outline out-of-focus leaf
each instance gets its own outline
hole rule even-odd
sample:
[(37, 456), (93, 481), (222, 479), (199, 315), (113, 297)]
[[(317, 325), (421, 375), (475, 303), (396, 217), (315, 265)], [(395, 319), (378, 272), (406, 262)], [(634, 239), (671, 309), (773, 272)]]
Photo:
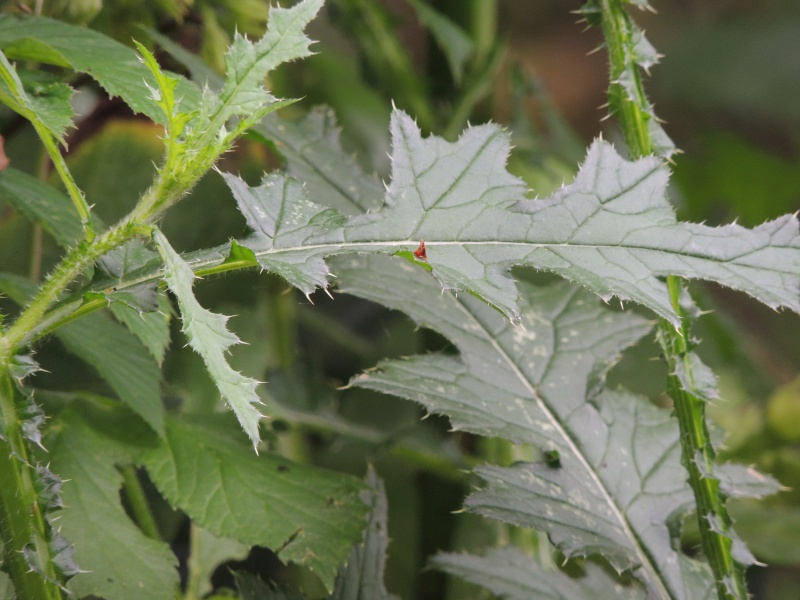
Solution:
[(367, 475), (368, 490), (364, 494), (368, 496), (368, 503), (371, 508), (363, 543), (353, 549), (344, 567), (340, 570), (333, 595), (330, 600), (390, 600), (395, 597), (389, 595), (384, 586), (384, 570), (388, 545), (387, 500), (384, 486), (373, 469), (370, 469)]
[(794, 443), (800, 442), (800, 375), (791, 382), (778, 389), (770, 399), (767, 408), (767, 417), (770, 427), (784, 440)]
[(130, 464), (143, 449), (154, 442), (154, 437), (143, 423), (128, 411), (109, 402), (102, 405), (78, 400), (73, 406), (62, 412), (50, 426), (50, 433), (45, 441), (52, 469), (63, 479), (62, 494), (64, 508), (54, 514), (53, 523), (74, 546), (76, 562), (82, 571), (70, 580), (66, 587), (78, 598), (91, 595), (122, 600), (138, 600), (146, 589), (148, 598), (168, 600), (174, 599), (179, 582), (176, 559), (166, 543), (148, 538), (128, 517), (120, 501), (122, 476), (116, 468), (117, 464)]
[(771, 565), (787, 565), (800, 563), (800, 510), (795, 506), (785, 506), (738, 499), (730, 502), (730, 512), (735, 522), (736, 530), (745, 541), (757, 558)]
[(735, 217), (745, 226), (753, 226), (798, 208), (798, 191), (800, 187), (800, 156), (793, 159), (766, 150), (730, 134), (714, 133), (702, 137), (696, 147), (684, 154), (676, 156), (673, 179), (679, 190), (682, 200), (679, 211), (687, 218), (698, 221), (705, 220), (715, 223)]
[(193, 524), (191, 528), (190, 554), (187, 563), (187, 596), (193, 594), (197, 597), (204, 597), (212, 590), (211, 577), (218, 566), (232, 560), (245, 560), (249, 552), (249, 548), (240, 542), (233, 540), (216, 536), (208, 531)]
[[(136, 112), (144, 114), (157, 123), (164, 123), (164, 116), (159, 106), (152, 100), (150, 91), (147, 86), (155, 87), (155, 82), (151, 73), (140, 61), (137, 54), (131, 49), (95, 31), (42, 17), (0, 14), (0, 47), (10, 59), (30, 60), (72, 69), (89, 75), (98, 81), (110, 96), (119, 96)], [(188, 102), (196, 102), (199, 97), (199, 90), (187, 80), (181, 80), (177, 94)]]
[(72, 244), (81, 236), (81, 226), (80, 219), (68, 197), (40, 180), (14, 168), (9, 168), (0, 173), (0, 192), (2, 199), (18, 212), (35, 223), (39, 223), (62, 247)]
[(134, 335), (123, 326), (113, 321), (103, 314), (91, 314), (58, 329), (55, 333), (68, 350), (95, 368), (108, 383), (121, 400), (146, 421), (160, 435), (164, 434), (164, 408), (160, 394), (161, 374), (157, 361)]
[(162, 445), (146, 455), (143, 461), (153, 481), (168, 501), (188, 514), (196, 524), (217, 535), (230, 538), (249, 545), (257, 544), (271, 548), (282, 560), (306, 565), (317, 574), (329, 590), (333, 588), (336, 571), (352, 547), (361, 537), (367, 507), (358, 496), (364, 486), (358, 479), (306, 465), (292, 463), (275, 455), (258, 456), (252, 453), (225, 414), (193, 418), (184, 415), (179, 419), (168, 419), (166, 439)]
[(272, 174), (259, 187), (250, 188), (232, 174), (225, 177), (255, 235), (243, 241), (264, 268), (277, 272), (307, 294), (328, 282), (324, 257), (349, 252), (406, 252), (408, 257), (423, 239), (428, 250), (419, 263), (429, 267), (445, 289), (462, 290), (477, 295), (509, 316), (518, 317), (516, 288), (507, 270), (513, 265), (527, 265), (554, 272), (584, 286), (607, 300), (612, 296), (641, 303), (675, 324), (677, 320), (663, 277), (669, 275), (711, 280), (748, 293), (771, 307), (787, 306), (800, 313), (800, 229), (797, 217), (788, 215), (750, 230), (734, 224), (719, 228), (677, 222), (665, 195), (668, 169), (654, 156), (627, 163), (605, 142), (595, 141), (575, 181), (545, 200), (525, 200), (525, 185), (504, 170), (509, 148), (507, 136), (494, 125), (472, 127), (453, 145), (437, 138), (423, 139), (412, 119), (396, 111), (392, 123), (394, 145), (392, 181), (382, 211), (344, 219), (340, 213), (310, 202), (296, 181)]
[(444, 15), (436, 10), (430, 5), (420, 0), (412, 0), (411, 4), (420, 20), (430, 32), (446, 56), (453, 79), (457, 84), (461, 82), (465, 65), (473, 51), (473, 45), (468, 35), (456, 24)]
[(236, 586), (242, 600), (305, 600), (306, 596), (299, 591), (281, 586), (275, 586), (269, 585), (262, 580), (256, 575), (248, 572), (238, 571), (234, 575)]
[(624, 586), (614, 580), (598, 566), (589, 562), (584, 563), (584, 574), (579, 577), (572, 577), (557, 569), (546, 569), (519, 549), (512, 547), (490, 549), (484, 556), (449, 553), (437, 554), (430, 562), (430, 566), (488, 589), (497, 597), (506, 600), (592, 600), (603, 598), (623, 600), (644, 599), (644, 590), (637, 586)]
[(165, 278), (170, 289), (178, 299), (184, 332), (187, 336), (191, 346), (202, 358), (218, 390), (235, 414), (240, 424), (256, 449), (259, 442), (258, 422), (263, 416), (256, 407), (261, 401), (255, 391), (259, 381), (247, 377), (232, 369), (226, 360), (225, 353), (231, 346), (240, 342), (239, 338), (227, 329), (226, 324), (228, 317), (211, 312), (202, 307), (193, 295), (192, 289), (194, 274), (185, 261), (173, 250), (165, 236), (158, 229), (154, 235), (166, 267)]
[[(67, 158), (67, 164), (77, 184), (93, 206), (93, 211), (107, 223), (116, 222), (131, 210), (140, 196), (150, 185), (156, 172), (156, 166), (161, 162), (163, 154), (163, 128), (142, 120), (112, 120), (105, 124), (102, 129), (81, 143)], [(102, 163), (103, 168), (97, 168)]]
[(710, 21), (696, 20), (679, 24), (680, 35), (674, 37), (671, 44), (664, 49), (665, 57), (658, 69), (658, 76), (653, 79), (659, 101), (668, 102), (685, 110), (727, 115), (731, 118), (769, 124), (785, 132), (800, 127), (800, 108), (796, 100), (800, 95), (800, 80), (797, 76), (797, 58), (800, 54), (800, 12), (793, 3), (775, 5), (774, 10), (746, 11), (737, 18)]

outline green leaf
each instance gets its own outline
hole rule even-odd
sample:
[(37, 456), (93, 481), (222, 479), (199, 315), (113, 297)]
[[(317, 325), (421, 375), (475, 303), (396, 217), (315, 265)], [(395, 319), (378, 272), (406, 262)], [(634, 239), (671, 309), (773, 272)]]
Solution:
[(161, 436), (164, 431), (164, 408), (160, 394), (161, 374), (156, 360), (135, 336), (123, 326), (110, 319), (105, 314), (89, 314), (57, 330), (56, 334), (69, 351), (97, 369), (121, 400), (140, 416)]
[(13, 209), (33, 222), (38, 223), (61, 245), (65, 247), (75, 243), (82, 233), (80, 219), (68, 197), (40, 180), (14, 168), (8, 168), (0, 174), (0, 195)]
[(171, 305), (165, 294), (159, 291), (156, 283), (145, 283), (122, 290), (116, 290), (114, 285), (106, 285), (123, 280), (143, 265), (159, 256), (138, 240), (131, 240), (103, 256), (98, 263), (99, 270), (108, 278), (103, 284), (106, 288), (103, 292), (115, 317), (127, 327), (143, 343), (160, 367), (170, 342), (170, 324), (173, 312)]
[(212, 591), (211, 577), (216, 569), (222, 564), (231, 560), (242, 561), (246, 559), (249, 553), (249, 548), (245, 545), (234, 540), (218, 537), (204, 529), (192, 524), (191, 529), (191, 545), (187, 568), (188, 572), (186, 589), (186, 597), (204, 597)]
[(351, 384), (416, 400), (434, 412), (448, 414), (455, 428), (558, 451), (560, 467), (545, 459), (535, 463), (518, 463), (508, 468), (486, 465), (475, 470), (488, 486), (467, 498), (466, 507), (485, 516), (547, 532), (552, 541), (568, 556), (601, 553), (619, 570), (630, 569), (655, 597), (702, 598), (714, 586), (707, 568), (672, 548), (678, 516), (693, 502), (681, 464), (677, 428), (668, 411), (655, 408), (645, 399), (621, 392), (598, 392), (605, 372), (622, 350), (650, 330), (650, 324), (633, 314), (608, 312), (586, 291), (564, 284), (539, 289), (524, 283), (520, 326), (514, 326), (488, 306), (467, 295), (435, 294), (436, 282), (408, 266), (371, 256), (368, 269), (357, 259), (338, 259), (336, 270), (341, 289), (404, 311), (420, 324), (437, 330), (457, 345), (461, 357), (429, 355), (387, 362), (353, 380)]
[(388, 507), (385, 489), (383, 483), (371, 467), (367, 475), (369, 504), (371, 508), (363, 542), (352, 550), (345, 566), (340, 569), (334, 592), (330, 600), (390, 600), (395, 596), (390, 596), (384, 586), (384, 572), (388, 543)]
[(513, 318), (518, 318), (517, 291), (507, 269), (514, 265), (527, 265), (557, 273), (592, 290), (606, 300), (613, 296), (643, 304), (678, 326), (663, 277), (669, 275), (710, 280), (746, 292), (774, 309), (785, 305), (800, 313), (800, 232), (797, 217), (788, 215), (749, 230), (734, 224), (718, 228), (677, 222), (665, 194), (669, 169), (653, 156), (627, 163), (606, 142), (595, 141), (574, 182), (544, 200), (525, 200), (525, 185), (504, 170), (509, 148), (508, 137), (494, 125), (469, 128), (455, 144), (433, 137), (424, 140), (411, 118), (396, 110), (393, 117), (393, 176), (382, 211), (343, 219), (335, 211), (310, 203), (297, 183), (272, 174), (258, 188), (249, 188), (235, 176), (224, 175), (255, 234), (241, 243), (253, 250), (262, 267), (278, 272), (306, 293), (327, 282), (326, 256), (351, 252), (409, 252), (423, 240), (427, 245), (427, 264), (444, 288), (472, 292)]
[(571, 577), (562, 571), (544, 568), (519, 549), (511, 546), (489, 550), (484, 556), (465, 554), (441, 553), (433, 557), (429, 564), (432, 567), (486, 588), (499, 598), (505, 600), (529, 600), (533, 598), (544, 600), (594, 600), (600, 598), (620, 600), (644, 599), (644, 590), (635, 586), (622, 586), (596, 565), (590, 562), (584, 563), (584, 573), (578, 577)]
[(45, 72), (16, 69), (10, 64), (4, 54), (0, 51), (0, 59), (3, 75), (0, 79), (0, 99), (15, 111), (30, 120), (39, 120), (51, 135), (63, 144), (65, 131), (72, 125), (74, 114), (70, 101), (73, 90), (53, 75)]
[[(286, 161), (288, 173), (304, 183), (310, 198), (317, 202), (339, 210), (344, 214), (358, 214), (380, 207), (383, 187), (377, 177), (365, 174), (353, 157), (344, 152), (341, 146), (335, 115), (330, 108), (316, 107), (301, 119), (293, 121), (281, 118), (277, 113), (271, 114), (252, 127), (251, 131), (273, 145)], [(197, 57), (157, 32), (149, 31), (150, 35), (168, 52), (190, 70), (195, 80), (216, 89), (222, 86), (222, 79)]]
[(231, 346), (240, 342), (239, 338), (227, 329), (226, 324), (228, 317), (208, 311), (199, 304), (193, 295), (192, 287), (195, 276), (188, 264), (173, 250), (168, 241), (159, 230), (155, 230), (154, 237), (165, 264), (166, 270), (164, 277), (170, 289), (178, 300), (184, 331), (188, 338), (190, 346), (202, 357), (208, 370), (220, 393), (236, 415), (241, 426), (247, 434), (256, 450), (259, 442), (258, 422), (263, 416), (254, 405), (262, 404), (255, 390), (258, 385), (256, 380), (246, 377), (232, 369), (225, 358), (225, 353)]
[[(56, 330), (56, 334), (68, 350), (95, 368), (111, 387), (121, 400), (140, 416), (159, 434), (163, 434), (164, 409), (160, 392), (161, 375), (158, 365), (139, 340), (124, 327), (100, 313), (84, 315), (80, 320), (68, 324)], [(21, 306), (36, 292), (37, 286), (33, 281), (11, 274), (0, 274), (0, 289)], [(64, 305), (65, 312), (70, 313), (82, 307), (82, 299)]]
[(141, 598), (144, 589), (148, 598), (173, 600), (179, 583), (176, 559), (166, 543), (146, 537), (128, 517), (120, 501), (121, 475), (115, 465), (129, 463), (154, 439), (145, 425), (129, 412), (109, 402), (103, 405), (77, 400), (74, 405), (60, 414), (52, 424), (46, 441), (52, 468), (64, 481), (62, 489), (64, 508), (54, 515), (53, 523), (75, 547), (75, 559), (82, 571), (68, 582), (67, 589), (78, 598), (91, 595), (119, 600), (133, 600)]
[(430, 32), (433, 37), (444, 53), (448, 63), (455, 84), (461, 83), (466, 62), (473, 53), (473, 44), (467, 33), (450, 19), (421, 0), (412, 0), (411, 4), (420, 20)]
[(358, 498), (363, 485), (359, 480), (341, 473), (328, 472), (308, 465), (296, 464), (276, 456), (255, 456), (241, 441), (225, 414), (200, 417), (168, 418), (166, 441), (143, 458), (143, 463), (155, 484), (170, 503), (188, 514), (196, 524), (215, 534), (250, 545), (257, 544), (271, 548), (283, 560), (304, 564), (316, 572), (328, 589), (332, 588), (337, 568), (345, 559), (352, 546), (361, 538), (367, 506)]
[(129, 331), (135, 335), (147, 349), (160, 368), (170, 343), (170, 325), (172, 314), (172, 308), (165, 294), (157, 294), (158, 309), (150, 312), (141, 312), (127, 304), (112, 302), (110, 308), (115, 317), (127, 327)]
[[(36, 61), (72, 69), (89, 75), (98, 81), (110, 96), (120, 96), (135, 112), (144, 114), (157, 123), (166, 124), (163, 111), (151, 97), (150, 89), (157, 88), (154, 77), (132, 49), (90, 29), (70, 25), (46, 18), (27, 15), (6, 15), (0, 15), (0, 46), (8, 57), (12, 59)], [(176, 94), (190, 105), (197, 102), (199, 90), (185, 79), (181, 79)]]
[(311, 40), (304, 35), (304, 28), (312, 20), (325, 0), (304, 0), (289, 9), (274, 7), (270, 10), (268, 27), (264, 36), (255, 43), (237, 33), (225, 57), (226, 80), (218, 96), (208, 88), (204, 92), (199, 109), (200, 119), (194, 126), (204, 128), (199, 133), (201, 139), (210, 141), (215, 139), (231, 117), (241, 117), (248, 125), (257, 122), (274, 107), (276, 100), (263, 86), (263, 81), (269, 72), (282, 63), (302, 58), (311, 54), (309, 47)]

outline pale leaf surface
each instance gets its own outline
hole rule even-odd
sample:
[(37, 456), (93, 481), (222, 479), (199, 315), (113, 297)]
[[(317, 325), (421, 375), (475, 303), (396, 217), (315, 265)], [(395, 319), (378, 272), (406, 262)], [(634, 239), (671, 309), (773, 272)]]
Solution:
[(788, 215), (749, 230), (734, 224), (718, 228), (678, 222), (666, 197), (668, 168), (653, 156), (629, 163), (620, 157), (611, 145), (599, 140), (593, 143), (575, 181), (544, 200), (526, 200), (526, 187), (504, 169), (510, 146), (507, 135), (493, 124), (470, 128), (454, 144), (435, 137), (423, 138), (411, 118), (397, 110), (392, 117), (393, 153), (392, 179), (382, 210), (345, 219), (309, 201), (302, 190), (279, 175), (270, 175), (259, 187), (250, 189), (230, 175), (225, 177), (256, 235), (244, 241), (265, 269), (276, 270), (307, 294), (327, 279), (324, 257), (350, 252), (410, 252), (424, 239), (427, 246), (427, 264), (445, 289), (470, 291), (513, 318), (518, 318), (517, 290), (508, 270), (515, 265), (526, 265), (560, 274), (603, 297), (637, 301), (677, 324), (663, 277), (670, 275), (710, 280), (747, 293), (773, 308), (784, 306), (800, 312), (800, 232), (797, 217)]
[(329, 600), (393, 600), (395, 596), (390, 596), (384, 585), (384, 571), (389, 541), (388, 534), (388, 505), (384, 485), (371, 467), (367, 475), (368, 489), (361, 494), (366, 497), (370, 510), (363, 543), (358, 545), (352, 550), (345, 566), (340, 569), (334, 592)]
[(600, 599), (629, 600), (640, 600), (645, 597), (644, 590), (636, 586), (624, 586), (616, 582), (598, 566), (590, 562), (584, 563), (584, 574), (580, 577), (571, 577), (560, 570), (546, 569), (515, 547), (490, 549), (484, 556), (450, 553), (439, 553), (429, 562), (430, 566), (490, 590), (498, 598), (504, 600), (590, 600)]
[(713, 587), (707, 568), (672, 549), (674, 520), (691, 505), (692, 498), (681, 464), (677, 428), (668, 411), (653, 408), (645, 399), (620, 392), (599, 392), (604, 374), (623, 349), (649, 331), (651, 325), (638, 316), (605, 310), (589, 292), (564, 284), (539, 289), (522, 283), (521, 324), (516, 327), (485, 304), (467, 295), (436, 294), (436, 281), (408, 265), (371, 256), (369, 268), (359, 259), (337, 259), (336, 270), (341, 289), (404, 311), (420, 324), (433, 328), (452, 340), (460, 351), (460, 357), (431, 355), (387, 362), (353, 380), (351, 384), (414, 399), (432, 411), (449, 416), (455, 428), (527, 443), (558, 452), (560, 467), (543, 462), (516, 464), (509, 468), (485, 466), (475, 470), (488, 484), (465, 501), (468, 509), (500, 520), (545, 531), (567, 556), (601, 553), (619, 569), (630, 569), (655, 598), (703, 598)]
[(290, 121), (272, 113), (253, 128), (255, 132), (263, 135), (273, 143), (286, 160), (288, 173), (304, 183), (308, 197), (315, 203), (334, 208), (347, 215), (362, 213), (380, 207), (385, 190), (377, 177), (365, 174), (355, 160), (342, 149), (334, 113), (330, 108), (316, 107), (300, 120)]
[(190, 346), (201, 356), (209, 372), (221, 395), (233, 411), (242, 427), (256, 448), (260, 440), (258, 428), (259, 421), (263, 416), (256, 407), (261, 402), (255, 390), (259, 382), (236, 371), (228, 364), (225, 354), (230, 347), (240, 342), (239, 338), (227, 329), (226, 324), (228, 317), (209, 311), (201, 306), (194, 296), (192, 289), (195, 276), (190, 267), (172, 248), (166, 238), (160, 231), (156, 231), (154, 237), (166, 266), (165, 281), (178, 300), (184, 331), (188, 338)]

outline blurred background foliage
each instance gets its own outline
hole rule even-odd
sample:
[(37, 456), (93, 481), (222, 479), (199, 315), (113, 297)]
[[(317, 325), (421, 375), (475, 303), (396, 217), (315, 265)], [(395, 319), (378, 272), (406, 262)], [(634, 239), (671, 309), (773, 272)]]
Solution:
[[(597, 135), (620, 141), (614, 119), (604, 120), (607, 70), (600, 32), (575, 21), (580, 2), (555, 0), (328, 0), (326, 10), (310, 29), (317, 55), (279, 70), (270, 83), (278, 96), (304, 98), (282, 114), (295, 119), (318, 103), (335, 109), (344, 145), (365, 168), (389, 180), (388, 123), (392, 102), (415, 117), (424, 131), (454, 139), (467, 124), (495, 120), (510, 128), (515, 147), (508, 167), (544, 197), (573, 176), (590, 140)], [(546, 540), (455, 512), (472, 484), (464, 469), (481, 461), (512, 462), (521, 451), (502, 444), (449, 433), (446, 419), (423, 417), (417, 405), (361, 390), (339, 389), (351, 376), (385, 358), (424, 352), (452, 352), (447, 340), (416, 328), (404, 316), (350, 297), (318, 293), (309, 301), (274, 277), (240, 272), (196, 286), (205, 306), (235, 316), (229, 324), (248, 345), (236, 347), (232, 362), (237, 369), (266, 382), (268, 443), (288, 457), (362, 475), (371, 462), (387, 484), (391, 541), (386, 586), (408, 600), (484, 598), (483, 592), (423, 568), (435, 550), (478, 549), (496, 543), (518, 543), (539, 556), (550, 556)], [(749, 227), (800, 207), (800, 3), (793, 0), (652, 0), (657, 13), (634, 12), (663, 59), (646, 81), (648, 92), (681, 152), (674, 159), (671, 195), (681, 219), (720, 224), (736, 219)], [(761, 503), (732, 501), (739, 532), (766, 567), (751, 569), (751, 586), (756, 598), (796, 600), (800, 595), (800, 316), (773, 312), (743, 296), (709, 285), (691, 289), (708, 313), (696, 326), (701, 353), (718, 373), (722, 399), (712, 407), (712, 417), (725, 433), (722, 455), (776, 475), (787, 490)], [(268, 3), (261, 0), (29, 0), (4, 3), (3, 11), (31, 11), (95, 28), (125, 43), (148, 40), (148, 29), (168, 35), (221, 72), (224, 52), (235, 32), (259, 36), (268, 18)], [(80, 77), (73, 81), (78, 122), (69, 140), (68, 163), (100, 218), (110, 223), (127, 211), (150, 181), (161, 154), (160, 130)], [(177, 249), (188, 251), (243, 235), (244, 223), (220, 178), (212, 172), (166, 219), (163, 227)], [(58, 249), (41, 231), (13, 213), (0, 199), (0, 260), (11, 270), (39, 279), (55, 261)], [(175, 411), (215, 411), (219, 401), (199, 359), (177, 342), (165, 357), (165, 400)], [(97, 374), (52, 339), (36, 356), (48, 372), (37, 381), (41, 388), (107, 391)], [(662, 402), (664, 372), (654, 343), (646, 342), (629, 351), (609, 377), (609, 385), (625, 385)], [(16, 167), (56, 183), (30, 129), (11, 112), (0, 113), (6, 153)], [(269, 144), (254, 138), (245, 140), (219, 167), (256, 182), (264, 171), (281, 167), (282, 159)], [(270, 560), (266, 551), (235, 564), (299, 586), (312, 598), (319, 589), (309, 574)], [(187, 521), (160, 502), (159, 521), (180, 555), (185, 554)], [(232, 584), (227, 569), (219, 568), (214, 582), (221, 589)], [(698, 542), (688, 520), (683, 542), (690, 547)], [(181, 66), (164, 53), (162, 63), (180, 72)], [(216, 560), (240, 559), (238, 547)]]

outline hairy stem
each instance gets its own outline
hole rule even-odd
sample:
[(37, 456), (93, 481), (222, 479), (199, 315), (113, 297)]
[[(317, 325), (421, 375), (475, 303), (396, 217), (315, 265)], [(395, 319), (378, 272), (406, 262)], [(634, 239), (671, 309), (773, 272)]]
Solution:
[[(667, 391), (673, 400), (679, 425), (683, 464), (687, 470), (697, 506), (697, 516), (704, 551), (715, 578), (718, 597), (722, 600), (745, 600), (748, 596), (744, 577), (745, 567), (734, 560), (732, 553), (732, 523), (719, 488), (719, 481), (708, 475), (714, 471), (715, 456), (705, 421), (705, 400), (688, 391), (677, 375), (679, 364), (689, 380), (693, 379), (692, 368), (688, 361), (690, 346), (690, 317), (679, 303), (683, 292), (683, 283), (678, 277), (670, 276), (667, 281), (672, 305), (682, 322), (678, 331), (668, 322), (662, 319), (659, 325), (659, 338), (669, 369)], [(623, 0), (600, 0), (602, 25), (610, 60), (610, 75), (609, 104), (611, 113), (618, 116), (632, 159), (639, 158), (653, 153), (654, 146), (647, 123), (655, 117), (646, 109), (649, 105), (644, 93), (639, 70), (634, 57), (635, 32), (632, 22), (623, 8)], [(628, 87), (621, 86), (620, 78), (627, 76)]]
[(159, 530), (135, 468), (131, 465), (126, 465), (119, 468), (123, 478), (123, 485), (134, 520), (145, 535), (152, 539), (162, 539)]
[[(4, 427), (0, 435), (0, 532), (3, 544), (3, 564), (14, 585), (16, 597), (22, 600), (53, 600), (62, 598), (47, 539), (47, 525), (39, 503), (34, 482), (37, 476), (34, 468), (29, 460), (18, 413), (17, 394), (7, 368), (0, 363), (0, 407)], [(33, 569), (29, 561), (35, 561), (39, 569)]]

